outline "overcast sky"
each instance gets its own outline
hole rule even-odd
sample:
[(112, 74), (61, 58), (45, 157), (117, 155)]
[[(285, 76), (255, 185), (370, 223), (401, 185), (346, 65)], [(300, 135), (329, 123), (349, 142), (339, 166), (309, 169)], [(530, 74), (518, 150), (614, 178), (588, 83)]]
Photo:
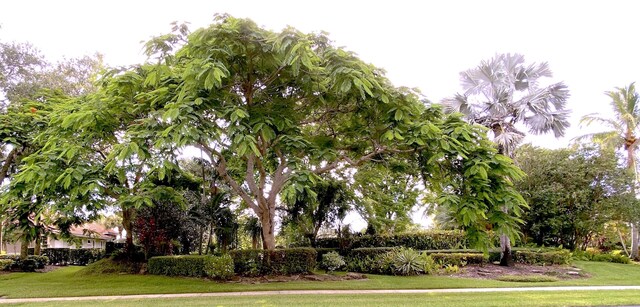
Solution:
[(228, 13), (237, 17), (247, 17), (272, 30), (280, 30), (288, 24), (303, 31), (327, 31), (337, 44), (357, 53), (366, 61), (387, 70), (389, 77), (396, 86), (418, 87), (429, 100), (438, 101), (459, 91), (459, 72), (471, 68), (498, 53), (514, 52), (524, 54), (528, 62), (548, 61), (554, 73), (553, 81), (564, 81), (572, 91), (568, 106), (572, 111), (572, 125), (564, 139), (559, 140), (549, 137), (531, 139), (536, 145), (555, 148), (566, 145), (570, 139), (587, 131), (578, 127), (579, 117), (594, 112), (609, 114), (609, 100), (602, 92), (636, 81), (640, 72), (640, 65), (637, 32), (640, 1), (428, 1), (319, 1), (131, 1), (47, 1), (12, 0), (3, 2), (0, 12), (0, 41), (30, 41), (51, 60), (101, 52), (109, 65), (124, 65), (142, 62), (141, 41), (168, 32), (172, 21), (188, 21), (193, 28), (209, 25), (215, 13)]
[(215, 13), (228, 13), (236, 17), (250, 18), (271, 30), (280, 30), (288, 24), (305, 32), (327, 31), (335, 43), (359, 54), (362, 59), (386, 70), (394, 85), (419, 88), (427, 99), (436, 102), (459, 91), (459, 72), (473, 67), (498, 53), (522, 53), (529, 63), (547, 61), (554, 72), (553, 82), (564, 81), (572, 92), (568, 107), (572, 110), (571, 127), (564, 139), (557, 140), (550, 136), (527, 139), (537, 145), (553, 148), (566, 146), (570, 139), (590, 130), (578, 127), (579, 117), (589, 113), (610, 114), (609, 98), (602, 93), (638, 80), (640, 72), (640, 50), (637, 36), (640, 1), (428, 1), (349, 1), (345, 0), (297, 1), (243, 1), (239, 0), (215, 1), (118, 1), (44, 1), (10, 0), (3, 1), (0, 11), (0, 41), (29, 42), (38, 47), (49, 60), (57, 60), (63, 57), (76, 57), (97, 52), (102, 53), (108, 66), (142, 63), (141, 42), (153, 36), (169, 32), (171, 21), (188, 21), (193, 28), (209, 25)]

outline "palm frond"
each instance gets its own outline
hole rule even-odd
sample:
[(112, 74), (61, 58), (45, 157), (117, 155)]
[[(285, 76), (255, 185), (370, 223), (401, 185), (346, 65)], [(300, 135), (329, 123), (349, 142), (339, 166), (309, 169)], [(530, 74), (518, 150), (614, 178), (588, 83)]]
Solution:
[(531, 116), (527, 117), (524, 122), (529, 128), (530, 132), (534, 134), (541, 134), (549, 132), (553, 132), (553, 133), (556, 138), (564, 136), (564, 132), (570, 125), (568, 120), (569, 116), (569, 111), (565, 110), (552, 111), (541, 113), (536, 113)]
[(591, 133), (580, 136), (572, 139), (571, 141), (575, 142), (590, 141), (609, 147), (616, 148), (621, 147), (624, 143), (624, 138), (620, 135), (618, 131), (604, 131), (606, 132)]
[(616, 131), (623, 131), (623, 127), (621, 123), (608, 118), (604, 118), (599, 116), (600, 115), (596, 113), (592, 113), (586, 115), (581, 118), (580, 122), (581, 126), (583, 124), (588, 126), (593, 124), (594, 123), (607, 126), (613, 130)]
[(457, 94), (451, 98), (446, 98), (442, 100), (442, 104), (446, 113), (451, 113), (458, 112), (463, 114), (467, 117), (469, 117), (473, 114), (472, 109), (468, 101), (468, 97), (465, 95)]

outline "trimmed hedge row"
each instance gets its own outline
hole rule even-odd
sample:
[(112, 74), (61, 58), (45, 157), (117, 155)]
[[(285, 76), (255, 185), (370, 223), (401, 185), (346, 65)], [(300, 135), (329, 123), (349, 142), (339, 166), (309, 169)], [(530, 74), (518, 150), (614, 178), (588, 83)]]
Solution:
[(92, 263), (101, 259), (105, 256), (104, 250), (100, 249), (80, 249), (58, 248), (48, 248), (42, 250), (42, 255), (49, 257), (49, 264), (56, 265), (81, 265), (83, 266)]
[(378, 247), (397, 247), (401, 246), (418, 250), (435, 250), (458, 249), (464, 248), (468, 246), (468, 242), (464, 232), (458, 231), (424, 231), (426, 232), (386, 235), (367, 235), (344, 238), (321, 238), (316, 241), (316, 247), (323, 248), (331, 248), (348, 249)]
[(148, 260), (147, 269), (149, 274), (158, 275), (177, 276), (200, 277), (206, 276), (205, 267), (206, 259), (211, 256), (208, 256), (185, 255), (187, 256), (161, 256), (153, 257)]
[(483, 254), (479, 253), (432, 253), (428, 255), (430, 255), (437, 264), (438, 262), (441, 266), (450, 265), (455, 265), (461, 267), (463, 267), (469, 264), (473, 264), (484, 265), (488, 263), (488, 257)]
[(317, 253), (315, 249), (311, 248), (293, 248), (289, 249), (261, 250), (235, 250), (228, 252), (234, 261), (235, 269), (236, 274), (252, 276), (263, 275), (281, 275), (305, 273), (311, 272), (316, 266)]

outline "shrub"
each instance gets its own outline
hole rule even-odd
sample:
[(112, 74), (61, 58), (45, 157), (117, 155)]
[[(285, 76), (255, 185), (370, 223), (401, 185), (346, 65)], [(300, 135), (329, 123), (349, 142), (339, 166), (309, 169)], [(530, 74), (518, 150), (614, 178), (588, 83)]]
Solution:
[(460, 272), (460, 267), (457, 265), (446, 264), (444, 268), (446, 274), (456, 274)]
[(432, 257), (426, 253), (425, 254), (424, 252), (420, 254), (420, 257), (423, 263), (423, 267), (422, 269), (425, 274), (432, 274), (437, 271), (439, 267), (438, 265)]
[(35, 259), (31, 258), (26, 258), (14, 263), (14, 265), (18, 265), (20, 270), (24, 272), (35, 272), (36, 269), (38, 264)]
[(105, 258), (89, 264), (78, 272), (78, 274), (83, 275), (91, 275), (114, 274), (127, 273), (131, 274), (135, 274), (139, 273), (146, 264), (126, 261), (120, 261), (114, 260), (110, 258)]
[(214, 279), (227, 280), (234, 276), (234, 262), (232, 258), (227, 254), (220, 256), (210, 256), (206, 257), (204, 265), (204, 271), (206, 275)]
[(280, 275), (304, 273), (310, 272), (316, 267), (316, 260), (317, 252), (312, 248), (292, 248), (290, 249), (260, 250), (234, 250), (229, 253), (233, 259), (235, 266), (235, 273), (243, 275)]
[(332, 272), (337, 270), (345, 266), (346, 264), (342, 256), (337, 253), (337, 252), (336, 253), (335, 251), (324, 254), (321, 263), (321, 268), (325, 269), (328, 272)]
[(559, 264), (557, 265), (568, 264), (571, 262), (571, 253), (567, 250), (542, 251), (524, 250), (519, 250), (514, 252), (514, 261), (518, 263), (530, 264), (539, 265), (552, 265)]
[(14, 262), (12, 259), (0, 259), (0, 271), (9, 270), (10, 270)]
[(316, 247), (329, 248), (352, 249), (359, 248), (386, 247), (403, 247), (412, 248), (416, 250), (458, 249), (467, 247), (468, 243), (465, 234), (460, 231), (426, 231), (422, 232), (387, 235), (366, 235), (347, 238), (326, 238), (318, 239), (316, 243)]
[(624, 255), (617, 251), (613, 251), (607, 254), (603, 253), (599, 250), (592, 249), (588, 249), (585, 251), (574, 251), (573, 258), (577, 260), (590, 261), (609, 262), (627, 264), (631, 263), (630, 258)]
[(45, 267), (49, 262), (49, 260), (47, 256), (39, 256), (31, 255), (26, 258), (33, 260), (35, 263), (36, 269), (44, 269)]
[(393, 259), (391, 267), (392, 273), (395, 275), (401, 275), (405, 276), (412, 275), (417, 275), (424, 272), (424, 261), (419, 252), (409, 248), (404, 248), (394, 251), (390, 252)]
[(321, 263), (323, 259), (323, 255), (333, 252), (339, 253), (339, 249), (335, 248), (315, 248), (317, 255), (316, 261), (317, 263)]
[(207, 256), (159, 256), (150, 258), (148, 262), (148, 270), (149, 274), (158, 275), (178, 276), (201, 277), (207, 276), (204, 269)]
[(49, 260), (49, 264), (54, 265), (65, 265), (69, 264), (70, 260), (70, 248), (47, 248), (42, 250), (42, 255), (46, 256)]
[(449, 265), (453, 265), (463, 267), (469, 264), (476, 264), (483, 265), (488, 262), (488, 258), (484, 254), (478, 253), (434, 253), (430, 255), (436, 263), (438, 263), (443, 267)]
[(105, 252), (100, 249), (72, 249), (69, 253), (69, 263), (75, 265), (79, 265), (83, 266), (97, 261), (101, 259), (105, 256)]

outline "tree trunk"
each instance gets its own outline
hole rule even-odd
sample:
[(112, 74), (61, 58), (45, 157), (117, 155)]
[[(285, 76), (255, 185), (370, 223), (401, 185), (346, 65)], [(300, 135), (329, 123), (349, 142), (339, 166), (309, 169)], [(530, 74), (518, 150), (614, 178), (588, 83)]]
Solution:
[(34, 255), (39, 256), (41, 255), (41, 252), (42, 238), (39, 234), (36, 238), (35, 242), (34, 251)]
[(258, 236), (252, 235), (252, 249), (257, 249), (258, 247)]
[[(635, 145), (636, 139), (632, 136), (630, 131), (627, 131), (627, 140), (634, 140), (629, 144), (624, 144), (627, 146), (626, 151), (627, 149), (628, 168), (635, 174), (634, 181), (636, 188), (636, 195), (638, 191), (638, 176), (636, 168), (635, 159)], [(638, 226), (636, 221), (631, 221), (631, 251), (630, 258), (635, 260), (639, 260), (638, 237)]]
[(122, 215), (123, 219), (122, 220), (123, 228), (125, 229), (126, 233), (125, 251), (129, 253), (133, 253), (134, 249), (133, 238), (133, 223), (134, 213), (135, 213), (133, 208), (123, 208)]
[(263, 249), (267, 249), (270, 250), (275, 249), (275, 242), (274, 225), (273, 220), (271, 217), (272, 210), (264, 210), (259, 214), (262, 227)]
[(23, 238), (21, 245), (20, 255), (20, 259), (23, 260), (27, 258), (28, 254), (28, 247), (30, 243), (26, 238)]
[(638, 224), (636, 223), (631, 223), (631, 249), (630, 258), (634, 260), (639, 260), (638, 238)]
[(511, 243), (509, 237), (505, 235), (500, 235), (501, 254), (500, 265), (503, 266), (514, 266), (514, 262), (512, 258), (511, 245)]
[(4, 219), (0, 219), (0, 255), (2, 255), (4, 250)]

